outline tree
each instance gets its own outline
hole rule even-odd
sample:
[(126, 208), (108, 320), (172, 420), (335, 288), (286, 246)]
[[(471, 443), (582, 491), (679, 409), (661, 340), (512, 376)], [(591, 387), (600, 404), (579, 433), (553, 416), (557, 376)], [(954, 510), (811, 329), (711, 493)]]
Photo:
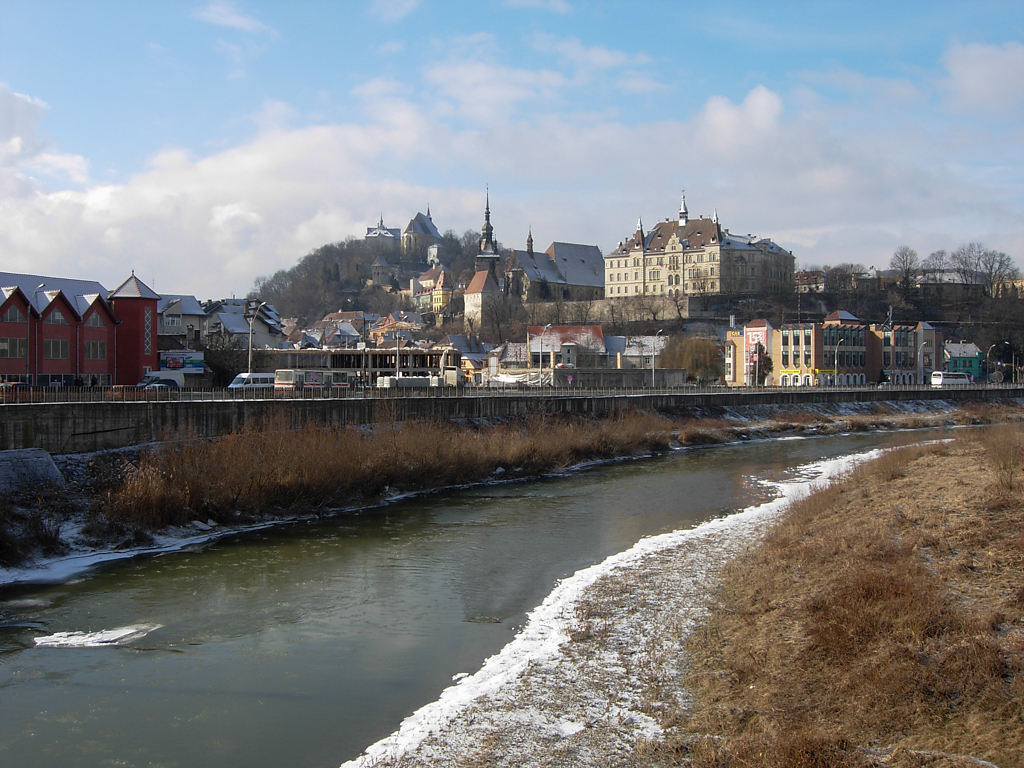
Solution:
[(772, 358), (768, 355), (765, 346), (758, 341), (754, 353), (756, 382), (758, 386), (763, 386), (773, 371), (773, 363)]
[(890, 262), (890, 268), (894, 270), (898, 276), (900, 292), (905, 302), (909, 302), (920, 273), (921, 265), (917, 252), (908, 246), (902, 244), (894, 252)]
[(971, 242), (956, 249), (950, 256), (950, 263), (961, 283), (966, 284), (974, 283), (977, 279), (981, 266), (981, 258), (985, 248), (981, 243)]
[(939, 250), (932, 253), (922, 261), (921, 268), (922, 277), (927, 280), (936, 281), (942, 273), (950, 268), (950, 263), (949, 254), (944, 250)]
[(659, 357), (662, 368), (680, 368), (685, 370), (688, 377), (701, 381), (718, 380), (723, 374), (724, 363), (722, 353), (715, 340), (709, 338), (690, 335), (691, 336), (671, 336)]

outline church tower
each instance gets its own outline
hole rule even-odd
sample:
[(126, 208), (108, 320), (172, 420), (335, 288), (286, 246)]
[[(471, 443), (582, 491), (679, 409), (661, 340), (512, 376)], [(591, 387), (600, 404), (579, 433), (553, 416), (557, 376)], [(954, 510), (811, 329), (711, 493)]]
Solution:
[(482, 236), (480, 242), (479, 251), (475, 260), (475, 272), (485, 271), (489, 272), (492, 278), (497, 282), (498, 267), (500, 256), (493, 238), (493, 228), (490, 221), (489, 198), (489, 190), (488, 188), (485, 205), (485, 219), (481, 231)]

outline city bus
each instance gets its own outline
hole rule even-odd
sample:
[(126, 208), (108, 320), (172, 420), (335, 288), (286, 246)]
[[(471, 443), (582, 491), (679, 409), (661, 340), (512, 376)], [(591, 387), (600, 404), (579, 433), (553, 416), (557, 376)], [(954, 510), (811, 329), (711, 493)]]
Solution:
[(337, 371), (321, 369), (277, 369), (274, 375), (274, 392), (281, 395), (307, 393), (324, 394), (341, 394), (337, 390), (350, 388), (349, 373), (345, 371)]

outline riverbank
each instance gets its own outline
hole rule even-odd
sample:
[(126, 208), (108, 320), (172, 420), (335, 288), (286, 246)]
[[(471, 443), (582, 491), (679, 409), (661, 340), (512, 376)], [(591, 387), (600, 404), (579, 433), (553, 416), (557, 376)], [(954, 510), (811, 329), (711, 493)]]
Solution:
[(512, 646), (403, 723), (401, 730), (346, 766), (695, 766), (1001, 766), (1024, 766), (1024, 584), (1021, 580), (1024, 546), (1024, 433), (1016, 426), (987, 431), (985, 440), (964, 432), (951, 443), (892, 451), (874, 463), (853, 469), (869, 455), (815, 469), (822, 478), (836, 478), (800, 501), (807, 487), (797, 483), (783, 489), (789, 499), (740, 513), (687, 532), (646, 540), (635, 549), (567, 579), (532, 616), (522, 635), (535, 652)]
[(482, 483), (505, 482), (570, 470), (572, 466), (677, 448), (783, 436), (917, 428), (939, 425), (996, 423), (1024, 418), (1024, 404), (1014, 401), (979, 404), (944, 401), (824, 404), (803, 407), (755, 406), (694, 410), (685, 418), (629, 411), (607, 420), (551, 418), (502, 423), (392, 424), (373, 430), (311, 428), (298, 433), (285, 430), (242, 431), (215, 441), (187, 437), (138, 449), (53, 457), (66, 481), (65, 486), (32, 487), (0, 499), (0, 584), (38, 580), (60, 580), (102, 561), (174, 550), (250, 530), (307, 518), (370, 509), (411, 494)]

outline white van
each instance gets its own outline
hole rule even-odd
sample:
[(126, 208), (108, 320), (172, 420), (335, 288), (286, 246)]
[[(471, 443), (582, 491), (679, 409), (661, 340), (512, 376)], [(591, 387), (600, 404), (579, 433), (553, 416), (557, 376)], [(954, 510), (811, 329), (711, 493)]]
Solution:
[(228, 386), (228, 390), (272, 390), (274, 387), (275, 373), (239, 373)]

